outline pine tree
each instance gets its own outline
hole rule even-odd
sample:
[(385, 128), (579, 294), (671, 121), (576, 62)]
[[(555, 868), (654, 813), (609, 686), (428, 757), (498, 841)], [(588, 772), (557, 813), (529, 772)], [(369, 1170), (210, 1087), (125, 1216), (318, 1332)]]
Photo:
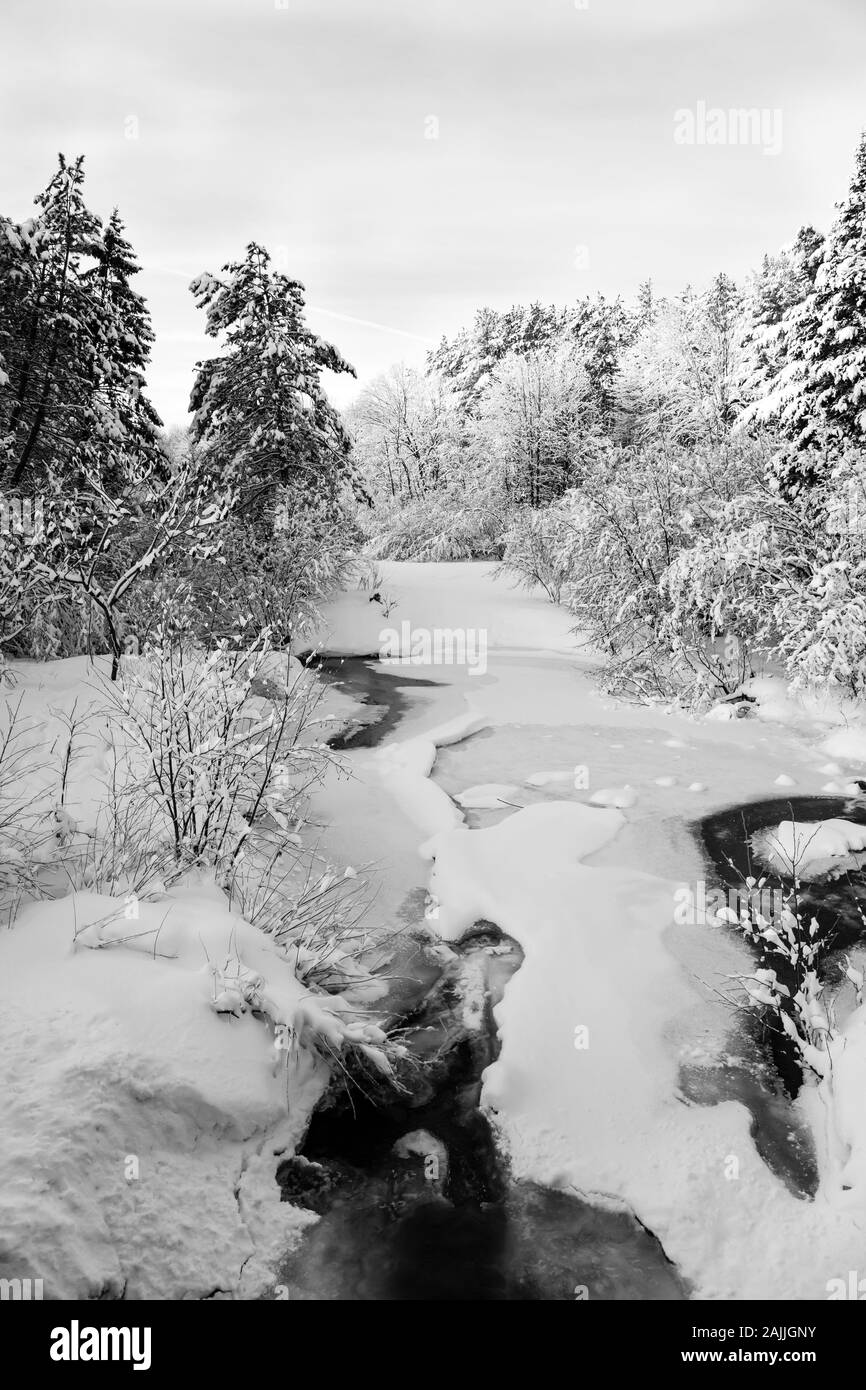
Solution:
[(191, 283), (192, 294), (207, 314), (206, 331), (212, 337), (225, 333), (225, 349), (220, 356), (198, 363), (191, 399), (193, 443), (200, 445), (220, 478), (238, 489), (242, 509), (253, 518), (261, 517), (283, 487), (300, 501), (333, 496), (350, 473), (349, 442), (338, 415), (327, 399), (320, 376), (323, 370), (356, 374), (335, 347), (314, 335), (304, 321), (304, 286), (271, 269), (269, 253), (256, 243), (249, 243), (244, 260), (224, 266), (220, 278), (204, 273)]
[(858, 147), (855, 171), (848, 196), (839, 208), (839, 215), (829, 235), (815, 285), (815, 311), (816, 331), (806, 356), (805, 389), (814, 393), (818, 407), (831, 427), (836, 426), (844, 437), (861, 444), (866, 442), (866, 135), (865, 131)]
[(154, 453), (157, 417), (140, 391), (152, 336), (144, 302), (128, 288), (128, 276), (137, 270), (116, 214), (106, 229), (85, 204), (83, 156), (69, 164), (61, 154), (57, 173), (36, 201), (40, 210), (34, 218), (17, 225), (6, 217), (0, 221), (0, 350), (5, 380), (0, 377), (0, 463), (5, 487), (41, 486), (50, 477), (61, 487), (77, 486), (86, 472), (96, 470), (103, 486), (126, 453), (140, 459), (143, 451)]
[[(791, 486), (815, 483), (828, 447), (851, 442), (861, 445), (866, 441), (866, 133), (859, 145), (851, 189), (825, 242), (811, 227), (801, 230), (789, 265), (787, 286), (790, 302), (782, 308), (765, 289), (756, 309), (752, 353), (757, 368), (750, 386), (754, 400), (746, 416), (779, 423), (788, 437), (805, 454), (799, 465), (785, 464)], [(754, 341), (764, 350), (755, 354)]]
[(98, 221), (83, 204), (83, 158), (68, 166), (61, 154), (57, 173), (36, 201), (41, 210), (37, 217), (17, 227), (7, 220), (4, 227), (6, 243), (14, 259), (14, 274), (0, 301), (2, 346), (9, 382), (2, 395), (2, 431), (5, 438), (5, 463), (13, 487), (69, 457), (72, 446), (71, 434), (88, 400), (89, 364), (94, 315), (79, 275), (81, 259), (91, 253), (99, 233)]
[(154, 336), (146, 303), (129, 282), (140, 271), (116, 207), (93, 249), (95, 263), (82, 275), (82, 282), (98, 309), (92, 359), (93, 402), (91, 412), (92, 432), (81, 440), (81, 457), (95, 467), (109, 492), (121, 484), (121, 472), (115, 455), (119, 444), (136, 472), (149, 465), (164, 473), (164, 460), (158, 437), (162, 422), (144, 392), (145, 376)]

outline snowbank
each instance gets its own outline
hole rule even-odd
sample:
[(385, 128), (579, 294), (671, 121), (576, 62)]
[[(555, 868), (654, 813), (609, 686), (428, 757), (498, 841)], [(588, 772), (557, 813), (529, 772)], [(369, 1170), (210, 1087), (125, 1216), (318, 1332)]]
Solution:
[(385, 744), (379, 749), (376, 761), (379, 773), (391, 793), (409, 818), (428, 836), (463, 823), (463, 814), (448, 795), (429, 778), (435, 762), (437, 748), (459, 741), (486, 726), (486, 719), (479, 714), (466, 713), (418, 738)]
[(833, 862), (866, 849), (866, 826), (839, 817), (816, 822), (798, 822), (787, 820), (757, 833), (752, 837), (753, 849), (768, 866), (780, 872), (790, 874), (794, 866), (800, 878), (817, 877), (829, 867), (839, 867)]
[[(46, 1298), (119, 1297), (169, 1299), (259, 1295), (272, 1280), (272, 1265), (314, 1217), (279, 1200), (274, 1153), (296, 1144), (327, 1082), (329, 1072), (312, 1047), (317, 1038), (337, 1049), (347, 1037), (376, 1040), (342, 999), (308, 994), (270, 939), (228, 911), (219, 890), (201, 885), (159, 903), (136, 903), (85, 893), (30, 907), (0, 939), (0, 1039), (6, 1059), (0, 1153), (0, 1276), (43, 1278)], [(275, 1027), (243, 1005), (244, 993), (283, 1026), (282, 1041), (297, 1038), (289, 1052), (275, 1047)], [(216, 1013), (214, 1003), (237, 1013)]]

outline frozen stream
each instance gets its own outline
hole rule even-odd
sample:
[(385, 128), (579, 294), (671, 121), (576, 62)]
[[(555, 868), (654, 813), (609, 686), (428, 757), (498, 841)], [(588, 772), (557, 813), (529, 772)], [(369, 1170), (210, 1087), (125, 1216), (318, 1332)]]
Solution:
[[(375, 649), (382, 618), (366, 593), (342, 596), (320, 648), (351, 658), (332, 678), (365, 704), (342, 742), (352, 777), (332, 776), (314, 806), (324, 850), (333, 861), (363, 868), (377, 888), (370, 921), (382, 945), (379, 966), (391, 979), (389, 1005), (415, 1056), (402, 1092), (366, 1097), (340, 1083), (314, 1119), (301, 1156), (286, 1162), (280, 1175), (285, 1197), (321, 1213), (282, 1272), (295, 1297), (549, 1299), (814, 1297), (856, 1257), (859, 1237), (848, 1186), (836, 1182), (826, 1160), (831, 1137), (814, 1090), (798, 1096), (755, 1016), (725, 1001), (731, 980), (756, 968), (751, 949), (735, 929), (674, 919), (675, 892), (719, 886), (741, 809), (802, 796), (818, 816), (839, 812), (821, 793), (830, 769), (816, 745), (825, 735), (765, 685), (764, 706), (748, 718), (703, 720), (606, 699), (594, 682), (593, 659), (577, 651), (561, 610), (516, 593), (485, 565), (385, 566), (385, 589), (398, 603), (390, 624), (475, 624), (488, 632), (490, 660), (484, 672), (455, 667), (378, 666), (356, 658)], [(578, 1053), (577, 1024), (589, 1026), (593, 1046)], [(425, 921), (428, 888), (437, 910)]]
[[(572, 1300), (586, 1295), (610, 1299), (679, 1299), (688, 1295), (657, 1241), (630, 1214), (597, 1208), (571, 1195), (511, 1179), (479, 1102), (482, 1073), (499, 1051), (493, 1011), (523, 957), (518, 946), (484, 921), (459, 948), (427, 948), (421, 891), (409, 892), (398, 913), (389, 972), (402, 976), (391, 992), (396, 1019), (406, 1028), (405, 1040), (416, 1063), (405, 1068), (405, 1094), (367, 1092), (338, 1085), (313, 1119), (299, 1158), (286, 1161), (278, 1174), (286, 1198), (319, 1212), (322, 1218), (279, 1273), (294, 1299), (429, 1300)], [(325, 663), (326, 675), (368, 706), (349, 734), (334, 741), (352, 759), (388, 737), (412, 702), (412, 681), (359, 659)], [(448, 750), (454, 760), (492, 757), (493, 751), (481, 737)], [(525, 732), (518, 756), (532, 757), (532, 730)], [(430, 694), (432, 682), (420, 681), (414, 693)]]

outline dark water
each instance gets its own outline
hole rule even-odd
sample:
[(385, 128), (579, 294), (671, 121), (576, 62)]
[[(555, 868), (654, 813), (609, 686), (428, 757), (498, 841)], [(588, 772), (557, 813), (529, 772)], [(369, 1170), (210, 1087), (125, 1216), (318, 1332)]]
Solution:
[(426, 679), (399, 674), (399, 667), (385, 669), (379, 664), (377, 656), (365, 657), (313, 656), (309, 653), (300, 655), (300, 660), (308, 660), (327, 683), (340, 687), (365, 706), (365, 718), (356, 720), (347, 731), (335, 735), (327, 741), (329, 746), (337, 751), (378, 746), (395, 730), (412, 702), (411, 696), (426, 688), (436, 688), (442, 683)]
[[(742, 889), (744, 877), (751, 874), (757, 878), (767, 874), (769, 887), (777, 886), (787, 894), (793, 887), (790, 878), (778, 873), (772, 875), (752, 854), (750, 844), (752, 835), (786, 820), (805, 823), (834, 818), (846, 819), (858, 824), (866, 824), (866, 797), (800, 796), (768, 799), (745, 804), (707, 817), (699, 823), (699, 831), (721, 885)], [(851, 946), (865, 937), (860, 907), (866, 907), (866, 876), (860, 871), (850, 871), (838, 879), (821, 879), (800, 884), (799, 897), (805, 913), (818, 917), (825, 956)]]
[[(655, 1238), (628, 1214), (601, 1211), (571, 1195), (513, 1181), (500, 1155), (488, 1117), (479, 1108), (482, 1074), (499, 1050), (491, 1009), (523, 957), (515, 943), (503, 942), (491, 924), (483, 924), (406, 1019), (405, 1041), (413, 1056), (401, 1078), (407, 1088), (403, 1094), (368, 1082), (335, 1084), (328, 1101), (314, 1116), (299, 1156), (288, 1160), (277, 1173), (286, 1199), (318, 1211), (323, 1217), (281, 1269), (279, 1279), (296, 1299), (467, 1301), (607, 1299), (683, 1299), (688, 1293)], [(467, 1028), (463, 1016), (467, 966), (471, 982), (482, 974), (487, 995), (477, 1027)], [(400, 1148), (402, 1140), (421, 1131), (436, 1150), (434, 1162)]]

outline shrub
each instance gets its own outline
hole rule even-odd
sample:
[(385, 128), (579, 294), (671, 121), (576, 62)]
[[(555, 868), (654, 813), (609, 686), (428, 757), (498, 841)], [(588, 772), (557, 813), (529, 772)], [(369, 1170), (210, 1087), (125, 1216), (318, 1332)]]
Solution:
[(405, 503), (395, 501), (381, 503), (368, 524), (370, 532), (366, 548), (375, 558), (420, 561), (443, 561), (482, 558), (500, 558), (510, 510), (505, 500), (450, 489)]
[[(116, 745), (126, 773), (118, 779), (136, 801), (157, 842), (170, 849), (176, 872), (190, 865), (211, 865), (224, 880), (241, 856), (261, 854), (290, 833), (304, 809), (306, 795), (318, 781), (332, 756), (320, 741), (314, 714), (321, 693), (312, 675), (287, 656), (275, 652), (267, 629), (244, 646), (221, 639), (210, 652), (157, 631), (141, 657), (124, 660), (120, 683), (111, 694), (110, 715), (119, 730)], [(267, 700), (255, 697), (255, 689), (267, 690)]]
[(559, 603), (572, 571), (572, 561), (569, 539), (571, 532), (568, 509), (555, 505), (547, 509), (519, 511), (504, 537), (504, 551), (501, 571), (515, 574), (524, 588), (542, 587), (552, 602)]

